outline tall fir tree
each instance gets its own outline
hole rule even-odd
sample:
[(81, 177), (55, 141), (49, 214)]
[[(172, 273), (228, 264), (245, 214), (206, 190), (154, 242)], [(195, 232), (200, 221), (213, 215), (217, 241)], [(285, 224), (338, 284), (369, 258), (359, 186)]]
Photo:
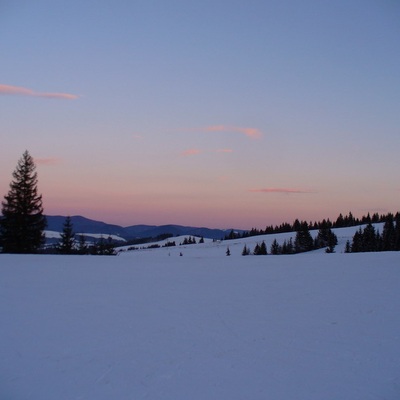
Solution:
[(12, 175), (13, 179), (10, 185), (10, 190), (2, 202), (2, 217), (0, 221), (0, 234), (4, 253), (36, 253), (44, 243), (44, 230), (46, 226), (46, 219), (43, 213), (42, 196), (38, 194), (37, 186), (38, 182), (35, 162), (27, 150), (25, 151)]

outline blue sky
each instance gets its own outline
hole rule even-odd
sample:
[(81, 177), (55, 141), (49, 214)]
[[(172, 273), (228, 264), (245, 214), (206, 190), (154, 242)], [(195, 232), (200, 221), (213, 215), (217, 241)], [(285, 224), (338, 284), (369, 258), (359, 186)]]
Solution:
[(47, 214), (81, 215), (124, 225), (140, 223), (159, 224), (169, 223), (246, 228), (301, 219), (335, 218), (339, 213), (394, 212), (399, 210), (400, 82), (400, 3), (396, 1), (124, 1), (17, 1), (0, 2), (0, 53), (4, 55), (0, 64), (1, 171), (0, 194), (6, 194), (13, 169), (26, 148), (37, 161), (40, 189)]

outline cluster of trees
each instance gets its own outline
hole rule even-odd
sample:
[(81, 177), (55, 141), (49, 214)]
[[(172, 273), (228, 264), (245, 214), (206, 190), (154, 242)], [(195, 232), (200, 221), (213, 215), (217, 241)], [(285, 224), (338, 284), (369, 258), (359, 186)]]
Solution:
[[(312, 238), (307, 223), (303, 221), (300, 225), (296, 234), (294, 242), (293, 242), (292, 238), (286, 239), (282, 245), (279, 244), (276, 239), (271, 243), (270, 254), (274, 255), (283, 254), (295, 254), (314, 250), (322, 248), (326, 248), (326, 253), (333, 253), (334, 249), (337, 244), (337, 238), (328, 225), (321, 226), (315, 239)], [(268, 253), (264, 240), (261, 244), (257, 243), (252, 253), (246, 244), (243, 249), (242, 255), (248, 255), (252, 254), (257, 255), (267, 255)]]
[[(194, 237), (189, 236), (189, 238), (185, 238), (182, 243), (179, 244), (182, 245), (196, 244), (196, 238)], [(201, 237), (198, 243), (204, 243), (204, 239), (205, 238)]]
[[(154, 244), (150, 244), (149, 246), (145, 246), (139, 248), (141, 249), (154, 249), (164, 247), (172, 247), (176, 246), (176, 242), (174, 241), (167, 241), (164, 245), (160, 246), (160, 245), (156, 243)], [(131, 251), (139, 249), (136, 247), (132, 246), (128, 248), (127, 251)]]
[(60, 235), (60, 240), (56, 245), (46, 249), (46, 253), (55, 253), (69, 255), (75, 254), (78, 255), (116, 255), (115, 244), (111, 237), (106, 238), (102, 237), (93, 243), (87, 243), (84, 235), (76, 235), (73, 230), (73, 225), (69, 216), (67, 216), (63, 226), (63, 231)]
[(69, 217), (66, 219), (59, 243), (54, 248), (48, 249), (44, 249), (45, 239), (44, 231), (47, 225), (46, 218), (43, 213), (42, 195), (38, 194), (36, 166), (32, 157), (27, 150), (25, 151), (17, 164), (17, 166), (12, 175), (13, 177), (8, 194), (4, 198), (2, 202), (2, 215), (0, 219), (0, 246), (3, 252), (8, 253), (35, 253), (42, 251), (64, 254), (115, 254), (114, 245), (110, 237), (106, 240), (102, 238), (94, 244), (87, 245), (83, 236), (76, 240), (71, 221)]
[[(143, 249), (153, 249), (163, 247), (172, 247), (176, 246), (176, 242), (174, 241), (167, 241), (164, 245), (160, 246), (159, 244), (152, 244), (148, 246), (142, 247), (140, 248)], [(189, 238), (185, 238), (179, 245), (181, 246), (183, 245), (196, 244), (197, 242), (195, 237), (189, 236)], [(138, 249), (136, 247), (132, 246), (127, 249), (129, 251)], [(202, 236), (197, 243), (204, 243), (204, 239)], [(174, 235), (170, 234), (165, 234), (169, 236), (166, 237), (171, 237)]]
[(309, 230), (316, 230), (328, 228), (339, 228), (355, 226), (373, 223), (385, 222), (390, 218), (390, 214), (382, 214), (374, 213), (371, 217), (370, 213), (360, 218), (355, 218), (351, 212), (344, 216), (340, 213), (335, 221), (330, 221), (330, 218), (319, 221), (312, 222), (301, 221), (297, 219), (291, 224), (286, 222), (279, 225), (270, 225), (265, 228), (265, 230), (261, 229), (253, 228), (251, 230), (240, 233), (232, 230), (229, 234), (225, 236), (225, 240), (249, 237), (261, 235), (283, 233), (298, 232), (306, 222)]
[(261, 244), (257, 243), (252, 253), (251, 252), (250, 248), (246, 245), (244, 245), (244, 247), (242, 251), (242, 255), (244, 256), (252, 254), (255, 255), (267, 255), (268, 253), (266, 245), (264, 241)]
[[(138, 245), (143, 244), (160, 241), (170, 238), (174, 236), (172, 233), (163, 233), (165, 234), (161, 234), (154, 237), (152, 236), (140, 238), (131, 239), (126, 242), (126, 245)], [(134, 247), (131, 248), (134, 249)]]
[(389, 214), (383, 228), (382, 234), (377, 230), (374, 227), (370, 221), (364, 229), (360, 229), (354, 234), (351, 244), (348, 240), (346, 244), (345, 252), (349, 253), (362, 252), (391, 251), (400, 251), (400, 213), (397, 213), (394, 217), (393, 214)]

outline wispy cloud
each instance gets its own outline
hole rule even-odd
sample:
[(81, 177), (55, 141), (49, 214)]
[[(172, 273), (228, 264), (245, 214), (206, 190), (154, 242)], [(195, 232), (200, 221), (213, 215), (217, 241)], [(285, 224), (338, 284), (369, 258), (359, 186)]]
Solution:
[(52, 99), (58, 99), (75, 100), (80, 96), (76, 95), (67, 93), (49, 92), (37, 92), (27, 88), (15, 86), (0, 84), (0, 95), (16, 95), (23, 96), (38, 97)]
[(192, 156), (197, 155), (203, 152), (202, 151), (202, 150), (194, 148), (193, 148), (185, 150), (180, 154), (183, 156)]
[(261, 138), (262, 137), (262, 133), (259, 129), (255, 128), (247, 127), (241, 127), (225, 125), (211, 125), (213, 126), (209, 126), (205, 127), (205, 131), (208, 132), (234, 132), (243, 134), (250, 138), (255, 139)]
[(251, 192), (260, 193), (275, 193), (294, 194), (304, 194), (317, 193), (314, 191), (304, 189), (290, 188), (260, 188), (258, 189), (252, 189), (248, 190)]
[(41, 165), (48, 166), (57, 165), (61, 163), (61, 159), (57, 158), (35, 158), (34, 160), (37, 165)]
[(233, 151), (233, 149), (227, 148), (223, 149), (218, 149), (214, 151), (217, 153), (232, 153)]

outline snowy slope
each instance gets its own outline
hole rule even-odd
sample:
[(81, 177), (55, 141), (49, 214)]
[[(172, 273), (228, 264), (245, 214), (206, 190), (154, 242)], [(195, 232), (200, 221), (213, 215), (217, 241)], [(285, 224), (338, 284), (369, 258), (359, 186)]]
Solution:
[[(115, 241), (125, 242), (127, 241), (123, 238), (117, 235), (110, 235), (98, 233), (99, 234), (93, 233), (75, 233), (75, 239), (78, 240), (80, 236), (84, 236), (86, 238), (92, 238), (97, 240), (102, 238), (106, 240), (110, 237), (111, 239)], [(56, 231), (51, 231), (48, 230), (44, 231), (46, 239), (60, 239), (61, 237), (61, 233)]]
[[(131, 249), (138, 249), (141, 251), (149, 251), (144, 249), (152, 244), (156, 244), (162, 247), (168, 242), (175, 241), (176, 247), (161, 248), (153, 251), (158, 251), (165, 252), (171, 255), (179, 255), (180, 253), (192, 255), (200, 254), (203, 256), (220, 255), (225, 254), (228, 246), (232, 256), (241, 256), (244, 245), (248, 246), (252, 252), (257, 243), (260, 244), (264, 241), (269, 252), (275, 238), (280, 245), (291, 238), (294, 244), (296, 232), (291, 232), (287, 233), (262, 235), (230, 240), (218, 241), (214, 241), (211, 239), (204, 239), (205, 244), (187, 245), (178, 245), (183, 242), (185, 238), (189, 239), (189, 235), (178, 236), (155, 242), (131, 246), (122, 246), (117, 249), (124, 251)], [(358, 229), (364, 229), (366, 225), (352, 227), (332, 229), (338, 239), (338, 244), (335, 248), (335, 252), (340, 253), (344, 253), (347, 240), (352, 242), (352, 238)], [(382, 232), (383, 227), (383, 223), (372, 224), (377, 231)], [(317, 235), (319, 230), (311, 230), (310, 233), (314, 239)], [(313, 252), (320, 253), (324, 253), (326, 249), (320, 249)], [(197, 243), (200, 238), (196, 237)]]
[(46, 256), (0, 255), (0, 399), (76, 400), (145, 399), (201, 400), (206, 399), (353, 400), (400, 399), (400, 321), (400, 253), (336, 254), (313, 253), (290, 256), (237, 256), (235, 249), (242, 249), (244, 241), (235, 241), (232, 257), (225, 257), (226, 243), (185, 246), (182, 258), (173, 248), (125, 252), (116, 257), (84, 256)]

